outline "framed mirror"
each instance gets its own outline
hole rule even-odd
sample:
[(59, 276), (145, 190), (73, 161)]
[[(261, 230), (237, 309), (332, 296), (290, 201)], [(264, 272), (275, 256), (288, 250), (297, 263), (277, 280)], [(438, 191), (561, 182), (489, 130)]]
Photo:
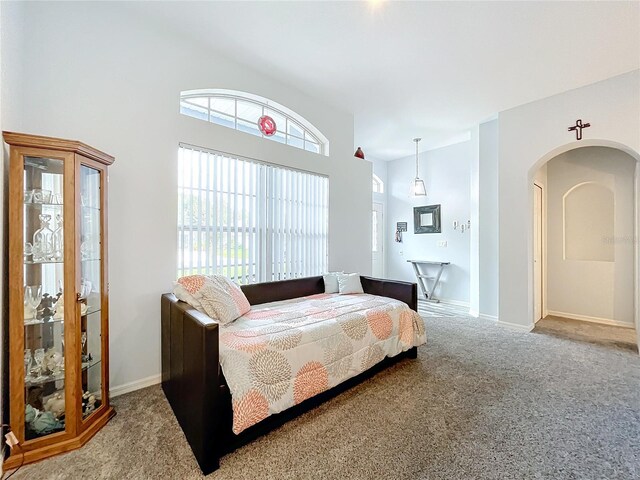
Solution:
[(441, 205), (435, 205), (414, 207), (414, 234), (431, 233), (441, 233)]

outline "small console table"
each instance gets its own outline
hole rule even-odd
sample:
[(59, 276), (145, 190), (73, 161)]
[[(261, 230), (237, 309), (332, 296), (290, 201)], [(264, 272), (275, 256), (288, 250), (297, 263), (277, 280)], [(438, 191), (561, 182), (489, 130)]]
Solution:
[[(440, 279), (445, 267), (451, 263), (449, 262), (443, 262), (419, 260), (406, 260), (412, 265), (420, 287), (426, 301), (438, 303), (440, 300), (435, 297), (434, 293), (440, 281)], [(437, 273), (433, 276), (426, 274), (426, 268), (430, 266), (438, 267)], [(432, 286), (430, 289), (427, 280), (433, 280)]]

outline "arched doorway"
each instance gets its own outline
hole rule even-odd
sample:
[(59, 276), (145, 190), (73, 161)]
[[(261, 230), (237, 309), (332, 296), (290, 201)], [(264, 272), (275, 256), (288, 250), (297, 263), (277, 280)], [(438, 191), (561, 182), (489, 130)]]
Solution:
[[(623, 145), (600, 141), (572, 143), (555, 149), (537, 162), (530, 176), (532, 237), (530, 253), (532, 272), (533, 324), (541, 318), (558, 319), (569, 319), (590, 324), (565, 322), (565, 326), (583, 331), (606, 331), (592, 324), (609, 325), (628, 328), (621, 337), (638, 345), (639, 282), (637, 277), (639, 256), (638, 247), (638, 209), (637, 204), (639, 155)], [(609, 328), (603, 335), (616, 332), (614, 336), (623, 331)], [(545, 327), (552, 324), (541, 322)]]

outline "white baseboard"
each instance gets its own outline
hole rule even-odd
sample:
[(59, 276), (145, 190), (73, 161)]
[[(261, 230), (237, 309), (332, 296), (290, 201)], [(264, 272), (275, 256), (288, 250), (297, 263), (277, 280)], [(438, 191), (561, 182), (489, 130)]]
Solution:
[(110, 389), (110, 397), (114, 397), (137, 390), (150, 386), (155, 385), (161, 383), (161, 374), (158, 374), (138, 380), (117, 386)]
[(621, 327), (628, 328), (634, 328), (633, 324), (622, 322), (616, 320), (577, 314), (549, 310), (548, 315), (589, 322), (601, 324)]
[(437, 305), (438, 303), (442, 304), (455, 306), (460, 307), (469, 308), (470, 304), (467, 302), (449, 299), (437, 298), (438, 302), (432, 302), (425, 300), (423, 296), (419, 296), (418, 301), (420, 303), (434, 304)]
[(526, 333), (527, 333), (533, 330), (534, 326), (532, 325), (526, 325), (518, 324), (507, 322), (502, 321), (498, 319), (496, 322), (497, 324), (510, 330)]
[(480, 315), (479, 313), (478, 318), (485, 320), (493, 321), (494, 322), (498, 322), (498, 317), (493, 315), (481, 314)]
[(469, 315), (476, 318), (479, 318), (480, 314), (479, 315), (479, 311), (470, 309), (469, 311)]

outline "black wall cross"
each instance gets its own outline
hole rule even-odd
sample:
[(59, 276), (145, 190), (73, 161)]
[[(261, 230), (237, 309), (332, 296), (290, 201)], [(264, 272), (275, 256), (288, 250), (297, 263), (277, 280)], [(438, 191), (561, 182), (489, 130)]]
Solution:
[(581, 119), (577, 119), (575, 126), (572, 126), (568, 127), (568, 131), (576, 131), (576, 139), (578, 140), (582, 140), (582, 129), (590, 127), (590, 123), (585, 123), (583, 124)]

